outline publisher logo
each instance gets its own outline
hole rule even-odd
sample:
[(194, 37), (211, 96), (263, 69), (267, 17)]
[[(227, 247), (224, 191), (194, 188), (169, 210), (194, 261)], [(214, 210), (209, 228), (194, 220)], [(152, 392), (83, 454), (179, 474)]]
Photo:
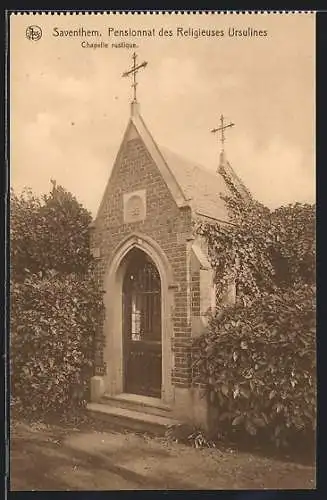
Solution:
[(35, 25), (31, 25), (26, 28), (26, 38), (29, 40), (33, 41), (37, 41), (41, 39), (42, 35), (42, 30), (39, 26)]

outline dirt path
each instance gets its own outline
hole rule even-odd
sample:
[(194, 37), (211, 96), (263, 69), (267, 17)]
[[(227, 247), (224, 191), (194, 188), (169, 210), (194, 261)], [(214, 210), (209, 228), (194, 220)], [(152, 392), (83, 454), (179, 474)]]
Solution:
[(67, 434), (56, 427), (34, 427), (19, 423), (11, 430), (11, 490), (156, 490), (175, 489), (179, 490), (196, 489), (310, 489), (315, 488), (315, 471), (313, 467), (259, 457), (251, 454), (223, 451), (215, 449), (194, 449), (180, 444), (170, 443), (163, 439), (158, 439), (127, 433), (70, 430)]

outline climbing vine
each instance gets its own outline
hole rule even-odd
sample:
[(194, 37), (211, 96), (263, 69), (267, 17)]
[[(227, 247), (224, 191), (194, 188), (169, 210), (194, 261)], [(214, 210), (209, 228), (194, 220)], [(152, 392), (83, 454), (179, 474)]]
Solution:
[[(297, 203), (272, 210), (253, 200), (234, 195), (224, 198), (230, 217), (229, 223), (223, 224), (201, 221), (196, 224), (196, 232), (207, 241), (210, 260), (215, 271), (218, 305), (216, 313), (209, 324), (209, 331), (195, 341), (195, 363), (197, 375), (196, 379), (207, 386), (211, 406), (218, 409), (216, 420), (216, 434), (242, 435), (242, 430), (252, 438), (272, 440), (276, 445), (307, 443), (315, 428), (316, 403), (315, 368), (315, 205)], [(220, 308), (219, 303), (231, 278), (237, 285), (237, 303)]]
[(218, 301), (222, 296), (230, 280), (234, 278), (237, 288), (238, 300), (249, 305), (256, 299), (266, 293), (272, 293), (280, 288), (284, 288), (302, 280), (309, 283), (314, 283), (315, 267), (315, 205), (297, 203), (279, 208), (273, 211), (254, 200), (247, 200), (235, 195), (223, 198), (227, 206), (231, 222), (225, 224), (201, 221), (196, 224), (196, 232), (207, 240), (210, 260), (215, 271)]

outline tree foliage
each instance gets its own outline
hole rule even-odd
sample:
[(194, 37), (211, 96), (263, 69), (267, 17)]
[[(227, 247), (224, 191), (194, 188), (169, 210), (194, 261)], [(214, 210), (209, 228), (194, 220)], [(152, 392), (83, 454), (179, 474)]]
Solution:
[(73, 195), (60, 186), (55, 186), (50, 193), (40, 198), (34, 195), (31, 190), (25, 190), (20, 196), (11, 191), (10, 221), (11, 267), (11, 321), (10, 338), (11, 372), (11, 392), (13, 399), (24, 412), (42, 415), (54, 412), (65, 413), (84, 404), (87, 397), (88, 384), (93, 369), (94, 337), (101, 328), (103, 317), (102, 292), (94, 274), (94, 267), (89, 248), (89, 227), (92, 216), (78, 202)]
[(25, 189), (21, 195), (17, 195), (11, 190), (10, 205), (10, 229), (11, 251), (11, 275), (16, 281), (24, 279), (27, 268), (30, 272), (41, 273), (48, 269), (52, 269), (64, 274), (74, 272), (83, 274), (87, 270), (91, 260), (89, 249), (89, 225), (92, 219), (89, 213), (76, 199), (73, 195), (60, 186), (55, 186), (51, 192), (40, 198), (34, 195), (31, 190)]
[(207, 240), (210, 258), (216, 274), (218, 304), (231, 277), (236, 280), (238, 300), (236, 304), (218, 308), (211, 322), (209, 332), (197, 339), (195, 352), (198, 380), (207, 385), (212, 405), (218, 408), (218, 429), (228, 434), (236, 429), (244, 429), (251, 435), (264, 433), (278, 445), (291, 440), (298, 433), (312, 433), (315, 426), (315, 237), (315, 206), (297, 203), (272, 211), (255, 201), (245, 201), (235, 195), (225, 199), (230, 212), (231, 224), (222, 225), (204, 222), (197, 224), (197, 232)]

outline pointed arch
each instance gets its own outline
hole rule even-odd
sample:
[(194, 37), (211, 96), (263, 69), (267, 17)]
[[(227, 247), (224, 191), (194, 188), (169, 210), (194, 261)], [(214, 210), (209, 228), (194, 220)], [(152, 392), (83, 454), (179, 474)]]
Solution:
[(127, 256), (133, 249), (138, 248), (150, 257), (157, 269), (161, 279), (162, 357), (162, 385), (161, 400), (167, 404), (172, 403), (173, 395), (171, 378), (172, 364), (172, 350), (171, 346), (173, 331), (171, 315), (173, 301), (172, 292), (173, 275), (171, 266), (163, 250), (152, 238), (140, 233), (133, 233), (122, 240), (116, 247), (112, 257), (108, 263), (104, 281), (106, 317), (104, 328), (105, 342), (104, 357), (107, 367), (107, 371), (105, 383), (106, 387), (106, 392), (113, 396), (123, 392), (124, 387), (123, 380), (123, 355), (122, 306), (122, 289), (128, 261)]

